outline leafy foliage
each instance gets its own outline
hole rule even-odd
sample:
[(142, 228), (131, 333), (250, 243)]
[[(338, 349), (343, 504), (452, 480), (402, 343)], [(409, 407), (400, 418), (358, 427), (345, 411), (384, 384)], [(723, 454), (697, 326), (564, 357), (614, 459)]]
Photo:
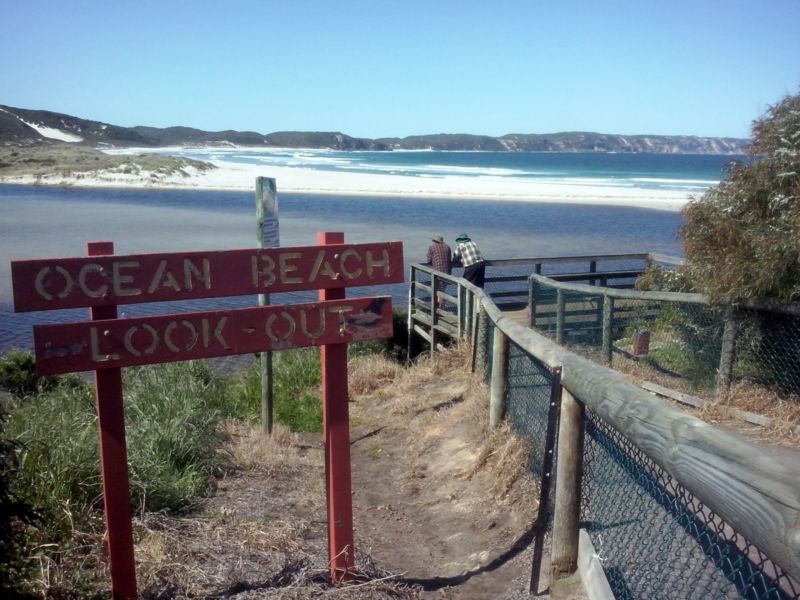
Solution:
[(712, 301), (734, 300), (763, 297), (787, 301), (800, 299), (800, 94), (785, 98), (752, 125), (753, 142), (749, 150), (752, 162), (732, 164), (725, 180), (718, 186), (692, 202), (684, 209), (681, 235), (688, 264), (688, 273), (698, 290), (708, 294)]
[(15, 588), (25, 577), (29, 566), (26, 562), (27, 546), (26, 527), (37, 522), (38, 516), (30, 504), (19, 498), (11, 489), (11, 482), (15, 475), (18, 467), (18, 454), (22, 449), (20, 444), (5, 435), (6, 414), (0, 406), (0, 593), (6, 598), (16, 596), (19, 590)]
[(56, 381), (55, 377), (41, 377), (37, 375), (35, 368), (35, 360), (31, 353), (15, 349), (7, 352), (0, 357), (0, 388), (16, 396), (23, 396), (35, 393), (40, 390), (52, 389)]

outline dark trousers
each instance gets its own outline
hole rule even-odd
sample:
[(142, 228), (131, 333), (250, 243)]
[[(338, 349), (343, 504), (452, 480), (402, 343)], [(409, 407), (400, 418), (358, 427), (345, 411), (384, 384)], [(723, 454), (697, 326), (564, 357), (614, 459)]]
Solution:
[(485, 270), (485, 262), (480, 262), (464, 268), (463, 277), (468, 281), (481, 288), (484, 288)]

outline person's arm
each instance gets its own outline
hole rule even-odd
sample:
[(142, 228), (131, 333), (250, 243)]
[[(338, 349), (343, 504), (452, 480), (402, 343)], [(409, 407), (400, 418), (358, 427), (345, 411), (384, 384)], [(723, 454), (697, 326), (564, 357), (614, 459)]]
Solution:
[(454, 250), (452, 256), (452, 266), (458, 267), (462, 266), (460, 250), (460, 247), (457, 245)]

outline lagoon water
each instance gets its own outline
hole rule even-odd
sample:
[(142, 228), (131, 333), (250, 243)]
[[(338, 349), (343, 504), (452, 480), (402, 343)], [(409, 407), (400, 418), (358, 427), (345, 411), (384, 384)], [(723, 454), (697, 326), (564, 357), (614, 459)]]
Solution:
[[(423, 261), (432, 235), (441, 233), (451, 243), (460, 232), (469, 232), (488, 258), (507, 258), (650, 252), (680, 255), (678, 237), (679, 213), (649, 209), (563, 204), (441, 199), (411, 199), (388, 197), (291, 195), (279, 193), (280, 238), (283, 246), (314, 245), (317, 231), (344, 231), (348, 242), (403, 241), (406, 263)], [(9, 262), (14, 259), (83, 256), (87, 240), (113, 240), (117, 254), (171, 251), (206, 250), (254, 247), (256, 231), (253, 193), (171, 190), (55, 188), (0, 185), (0, 352), (12, 347), (31, 348), (33, 324), (86, 320), (86, 310), (13, 313)], [(122, 314), (135, 315), (253, 305), (254, 298), (229, 298), (172, 305), (165, 303), (121, 307)], [(351, 289), (348, 294), (392, 294), (396, 306), (404, 307), (407, 289), (403, 284), (375, 289)], [(273, 303), (314, 299), (307, 293), (285, 298), (273, 297)]]

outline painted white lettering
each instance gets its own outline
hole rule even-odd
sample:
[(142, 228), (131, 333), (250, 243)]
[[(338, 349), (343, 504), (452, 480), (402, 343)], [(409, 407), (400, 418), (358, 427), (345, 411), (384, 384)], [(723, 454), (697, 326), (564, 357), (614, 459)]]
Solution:
[[(257, 288), (262, 287), (268, 287), (274, 283), (276, 279), (275, 272), (275, 262), (271, 255), (252, 256), (251, 260), (251, 264), (252, 280), (253, 286)], [(265, 264), (259, 269), (259, 262)]]
[(340, 336), (344, 336), (346, 332), (346, 321), (345, 314), (353, 311), (353, 305), (339, 305), (337, 306), (329, 307), (328, 309), (330, 313), (339, 315), (338, 321), (340, 322), (338, 327)]
[(317, 319), (318, 323), (316, 331), (310, 331), (308, 325), (308, 311), (304, 310), (300, 312), (300, 329), (302, 334), (309, 339), (314, 340), (320, 337), (324, 334), (326, 325), (324, 308), (317, 309)]
[(148, 288), (148, 293), (152, 294), (160, 287), (170, 288), (177, 292), (181, 291), (180, 284), (173, 274), (167, 267), (167, 260), (161, 260), (159, 264)]
[(112, 264), (112, 272), (113, 290), (115, 296), (135, 296), (141, 294), (141, 289), (132, 287), (127, 288), (122, 285), (131, 283), (134, 279), (132, 275), (125, 274), (121, 273), (123, 269), (137, 269), (141, 264), (137, 261), (114, 261)]
[(378, 260), (373, 257), (372, 251), (368, 250), (366, 252), (366, 268), (368, 277), (372, 277), (375, 267), (383, 267), (384, 277), (390, 277), (390, 263), (388, 249), (383, 249), (381, 252), (381, 259)]
[[(139, 326), (135, 325), (126, 330), (123, 340), (123, 345), (127, 352), (128, 352), (135, 357), (141, 356), (142, 352), (137, 349), (133, 343), (133, 338), (139, 330)], [(142, 328), (145, 329), (150, 336), (149, 346), (144, 349), (144, 354), (148, 356), (154, 354), (160, 343), (157, 331), (151, 326), (147, 324), (143, 324)]]
[(364, 270), (360, 267), (352, 271), (348, 270), (346, 263), (347, 259), (352, 256), (360, 263), (362, 261), (361, 257), (355, 249), (349, 248), (341, 253), (340, 261), (339, 263), (341, 271), (345, 278), (349, 280), (355, 279), (361, 275)]
[[(270, 314), (265, 323), (265, 328), (267, 336), (274, 342), (290, 339), (292, 338), (296, 330), (296, 323), (290, 314), (285, 311), (281, 311), (279, 314), (275, 313)], [(279, 336), (275, 331), (275, 322), (279, 316), (288, 324), (285, 334)]]
[(201, 259), (201, 268), (198, 268), (190, 259), (186, 258), (183, 262), (184, 272), (184, 288), (188, 291), (193, 290), (193, 282), (195, 279), (201, 283), (206, 290), (210, 290), (211, 286), (210, 261), (206, 258)]
[[(213, 331), (213, 335), (217, 342), (224, 348), (229, 348), (229, 346), (223, 335), (223, 330), (227, 322), (228, 316), (221, 316)], [(201, 322), (201, 342), (204, 348), (208, 348), (211, 341), (211, 325), (208, 319), (203, 318)]]
[(320, 273), (331, 280), (335, 280), (336, 276), (336, 272), (326, 259), (326, 254), (325, 250), (320, 250), (316, 258), (308, 281), (313, 283), (317, 278)]
[(167, 347), (174, 353), (182, 351), (188, 351), (192, 349), (198, 340), (198, 333), (194, 324), (187, 320), (183, 320), (179, 323), (182, 327), (189, 331), (189, 338), (182, 348), (175, 343), (173, 339), (173, 334), (175, 330), (179, 325), (177, 321), (170, 322), (165, 329), (164, 334), (164, 341)]
[(84, 295), (91, 298), (99, 298), (106, 294), (108, 290), (108, 285), (103, 284), (94, 289), (90, 288), (87, 282), (87, 276), (92, 272), (102, 273), (103, 271), (102, 267), (95, 263), (90, 263), (81, 267), (78, 277), (78, 283), (80, 288)]
[(119, 360), (119, 355), (115, 353), (101, 354), (99, 350), (99, 342), (98, 329), (95, 327), (90, 327), (90, 339), (91, 357), (94, 362), (106, 362)]
[[(53, 296), (45, 288), (45, 279), (53, 268), (48, 266), (43, 268), (38, 272), (34, 282), (35, 289), (39, 296), (47, 300), (52, 300)], [(60, 299), (65, 298), (70, 292), (74, 284), (72, 277), (67, 270), (60, 266), (56, 266), (55, 271), (59, 273), (63, 279), (63, 286), (61, 290), (56, 296)]]
[(298, 252), (286, 252), (279, 255), (279, 270), (281, 283), (286, 284), (295, 284), (302, 283), (303, 279), (300, 277), (292, 277), (288, 274), (299, 270), (299, 267), (295, 264), (289, 264), (288, 261), (297, 259), (302, 257), (302, 254)]

